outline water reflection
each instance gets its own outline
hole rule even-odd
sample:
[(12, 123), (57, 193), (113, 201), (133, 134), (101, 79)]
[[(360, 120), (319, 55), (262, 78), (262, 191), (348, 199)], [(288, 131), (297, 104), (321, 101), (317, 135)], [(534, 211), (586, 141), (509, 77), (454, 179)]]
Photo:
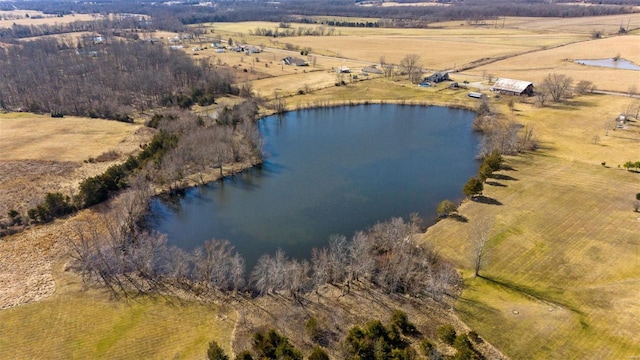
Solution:
[(221, 182), (215, 182), (203, 188), (188, 189), (184, 196), (168, 200), (156, 199), (152, 206), (155, 229), (168, 235), (168, 243), (189, 249), (199, 246), (211, 238), (228, 239), (245, 258), (249, 269), (261, 254), (281, 248), (290, 256), (300, 258), (309, 257), (311, 248), (324, 246), (329, 236), (336, 233), (350, 236), (357, 231), (394, 216), (405, 216), (417, 211), (429, 222), (434, 220), (437, 203), (446, 198), (453, 200), (460, 199), (463, 184), (478, 171), (475, 156), (478, 140), (471, 127), (474, 114), (468, 111), (438, 107), (382, 105), (363, 105), (359, 106), (289, 112), (285, 117), (269, 117), (261, 120), (260, 127), (270, 156), (263, 166), (251, 169)]
[(640, 70), (640, 66), (639, 66), (628, 60), (620, 58), (619, 59), (610, 58), (606, 59), (584, 60), (575, 60), (576, 63), (584, 65), (604, 67), (620, 69), (629, 70)]

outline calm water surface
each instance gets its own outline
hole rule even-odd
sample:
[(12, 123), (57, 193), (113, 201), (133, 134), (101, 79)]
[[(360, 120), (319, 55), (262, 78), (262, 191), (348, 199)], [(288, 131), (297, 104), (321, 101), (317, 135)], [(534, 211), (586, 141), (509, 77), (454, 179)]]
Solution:
[(228, 239), (245, 258), (249, 269), (261, 254), (272, 253), (280, 247), (290, 256), (308, 259), (311, 248), (325, 246), (329, 235), (339, 233), (350, 237), (357, 231), (389, 218), (417, 212), (429, 221), (433, 221), (437, 204), (444, 199), (460, 199), (463, 184), (477, 172), (478, 164), (475, 159), (478, 139), (471, 126), (474, 112), (448, 108), (388, 105), (364, 105), (358, 106), (288, 112), (284, 117), (273, 116), (260, 120), (261, 131), (266, 141), (265, 150), (268, 157), (262, 168), (255, 168), (220, 182), (188, 190), (186, 195), (169, 203), (156, 199), (152, 204), (156, 230), (167, 234), (170, 244), (189, 249), (202, 245), (204, 241), (212, 238)]
[(604, 67), (620, 69), (629, 70), (640, 70), (640, 66), (637, 65), (632, 62), (625, 59), (621, 59), (615, 60), (612, 57), (607, 59), (585, 60), (575, 60), (575, 62), (583, 65)]

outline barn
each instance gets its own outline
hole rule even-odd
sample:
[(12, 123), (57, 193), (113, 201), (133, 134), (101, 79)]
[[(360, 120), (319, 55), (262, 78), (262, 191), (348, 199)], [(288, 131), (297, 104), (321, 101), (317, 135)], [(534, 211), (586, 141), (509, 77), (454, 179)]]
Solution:
[(503, 94), (514, 95), (525, 95), (529, 96), (533, 95), (534, 89), (533, 83), (526, 81), (503, 78), (499, 78), (493, 85), (491, 88), (491, 91)]

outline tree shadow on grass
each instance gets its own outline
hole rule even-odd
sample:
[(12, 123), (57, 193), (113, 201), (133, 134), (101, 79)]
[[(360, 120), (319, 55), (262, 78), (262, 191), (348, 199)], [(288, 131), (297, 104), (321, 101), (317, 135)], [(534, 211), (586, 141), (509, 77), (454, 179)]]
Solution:
[(474, 202), (475, 201), (479, 203), (491, 205), (503, 205), (501, 202), (495, 199), (491, 198), (482, 195), (474, 198)]
[(450, 214), (448, 217), (458, 222), (466, 223), (468, 222), (468, 218), (462, 215), (458, 214)]
[(507, 187), (507, 185), (494, 181), (486, 181), (486, 184), (491, 186), (502, 187)]
[(508, 175), (502, 174), (495, 174), (495, 173), (490, 176), (490, 177), (494, 179), (500, 180), (511, 181), (518, 181), (518, 179)]

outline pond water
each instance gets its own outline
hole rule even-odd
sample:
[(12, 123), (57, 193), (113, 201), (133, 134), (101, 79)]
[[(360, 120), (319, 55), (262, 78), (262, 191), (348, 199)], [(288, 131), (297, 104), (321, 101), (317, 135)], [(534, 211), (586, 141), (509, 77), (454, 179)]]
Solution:
[(640, 70), (640, 66), (637, 65), (632, 62), (625, 59), (621, 59), (615, 60), (612, 57), (607, 59), (583, 60), (575, 60), (575, 62), (583, 65), (604, 67), (620, 69), (629, 70)]
[(473, 112), (442, 107), (386, 105), (361, 105), (297, 111), (260, 120), (259, 125), (265, 140), (265, 151), (268, 157), (262, 167), (252, 169), (227, 179), (188, 190), (185, 195), (170, 202), (156, 199), (151, 203), (155, 229), (168, 235), (169, 244), (189, 249), (202, 245), (204, 241), (212, 238), (229, 240), (247, 261), (247, 269), (251, 268), (260, 255), (282, 248), (290, 257), (309, 258), (312, 248), (325, 246), (331, 234), (342, 234), (348, 237), (380, 221), (399, 216), (406, 217), (415, 211), (430, 223), (434, 222), (436, 205), (444, 199), (462, 199), (461, 189), (468, 179), (476, 174), (479, 163), (475, 160), (479, 137), (472, 130)]

